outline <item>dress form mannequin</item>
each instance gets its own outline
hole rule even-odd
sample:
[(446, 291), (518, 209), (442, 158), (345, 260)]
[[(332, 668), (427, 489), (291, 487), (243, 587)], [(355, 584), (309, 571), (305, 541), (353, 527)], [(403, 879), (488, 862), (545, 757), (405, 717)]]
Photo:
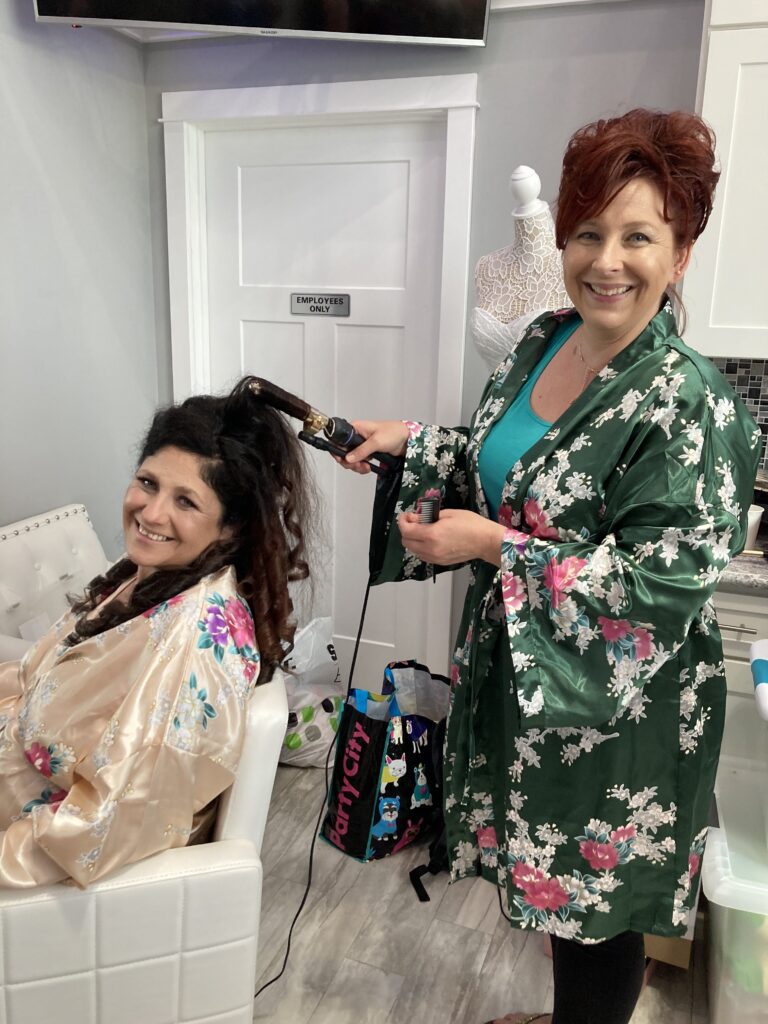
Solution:
[(521, 166), (512, 171), (509, 187), (515, 203), (512, 213), (515, 225), (515, 238), (512, 244), (480, 258), (475, 269), (476, 307), (473, 311), (470, 325), (474, 341), (486, 362), (493, 368), (504, 358), (523, 329), (539, 314), (568, 305), (569, 301), (563, 285), (561, 256), (555, 245), (553, 220), (547, 203), (538, 198), (542, 186), (539, 177), (531, 167)]

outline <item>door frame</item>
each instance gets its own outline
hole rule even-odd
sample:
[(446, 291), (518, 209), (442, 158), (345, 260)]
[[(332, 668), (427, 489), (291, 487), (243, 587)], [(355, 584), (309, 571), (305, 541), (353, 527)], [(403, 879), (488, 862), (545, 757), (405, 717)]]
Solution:
[[(447, 426), (461, 423), (469, 277), (469, 254), (474, 143), (477, 102), (477, 74), (458, 75), (162, 93), (162, 121), (164, 128), (173, 400), (211, 391), (206, 244), (205, 166), (205, 133), (236, 128), (268, 128), (284, 124), (365, 123), (386, 120), (442, 119), (445, 123), (446, 151), (435, 420)], [(446, 671), (450, 649), (451, 593), (450, 574), (441, 574), (435, 587), (429, 587), (427, 652), (433, 671)]]

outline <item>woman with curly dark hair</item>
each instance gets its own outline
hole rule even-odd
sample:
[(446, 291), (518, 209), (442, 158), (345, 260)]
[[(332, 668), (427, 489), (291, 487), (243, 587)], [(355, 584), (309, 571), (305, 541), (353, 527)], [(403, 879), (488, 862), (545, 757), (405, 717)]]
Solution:
[(81, 887), (120, 866), (197, 838), (200, 823), (209, 818), (212, 802), (232, 783), (240, 754), (249, 695), (256, 684), (267, 680), (292, 644), (295, 627), (288, 583), (307, 578), (303, 524), (311, 519), (313, 497), (299, 441), (280, 415), (254, 396), (245, 377), (227, 397), (198, 396), (156, 413), (142, 447), (139, 465), (123, 500), (125, 556), (105, 574), (93, 580), (68, 613), (19, 662), (0, 665), (0, 887), (33, 887), (71, 877)]
[[(470, 561), (473, 569), (452, 668), (453, 695), (445, 748), (445, 819), (453, 878), (479, 874), (504, 890), (514, 927), (549, 933), (553, 946), (554, 1010), (501, 1017), (506, 1024), (627, 1024), (643, 982), (643, 934), (683, 935), (695, 900), (722, 730), (725, 700), (721, 639), (710, 598), (729, 559), (744, 546), (747, 514), (760, 453), (760, 435), (752, 418), (714, 366), (682, 341), (672, 304), (695, 241), (708, 222), (717, 176), (712, 132), (693, 114), (636, 110), (577, 130), (566, 149), (555, 224), (571, 308), (536, 318), (489, 380), (469, 429), (387, 421), (355, 423), (366, 442), (344, 461), (354, 469), (373, 450), (405, 456), (397, 529), (389, 530), (387, 554), (378, 582), (423, 576)], [(424, 526), (411, 511), (421, 493), (438, 488), (445, 507), (436, 523)]]

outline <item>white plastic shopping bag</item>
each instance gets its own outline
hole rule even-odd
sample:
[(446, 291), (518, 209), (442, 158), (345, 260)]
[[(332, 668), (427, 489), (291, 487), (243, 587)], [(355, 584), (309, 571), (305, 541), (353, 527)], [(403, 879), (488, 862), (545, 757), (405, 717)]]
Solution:
[(337, 727), (344, 694), (336, 653), (332, 641), (331, 618), (316, 618), (296, 633), (293, 650), (283, 663), (289, 710), (289, 723), (280, 756), (280, 763), (303, 767), (322, 767)]

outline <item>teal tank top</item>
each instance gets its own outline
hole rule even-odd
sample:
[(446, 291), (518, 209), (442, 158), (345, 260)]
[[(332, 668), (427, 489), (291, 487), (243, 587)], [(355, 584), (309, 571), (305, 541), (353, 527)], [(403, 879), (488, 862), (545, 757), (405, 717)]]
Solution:
[(540, 440), (552, 425), (535, 414), (531, 407), (531, 397), (534, 386), (544, 369), (581, 323), (581, 317), (575, 316), (566, 323), (559, 326), (554, 333), (545, 351), (514, 400), (502, 417), (492, 427), (481, 448), (478, 463), (481, 485), (488, 501), (490, 513), (496, 520), (502, 492), (509, 470), (532, 446)]

